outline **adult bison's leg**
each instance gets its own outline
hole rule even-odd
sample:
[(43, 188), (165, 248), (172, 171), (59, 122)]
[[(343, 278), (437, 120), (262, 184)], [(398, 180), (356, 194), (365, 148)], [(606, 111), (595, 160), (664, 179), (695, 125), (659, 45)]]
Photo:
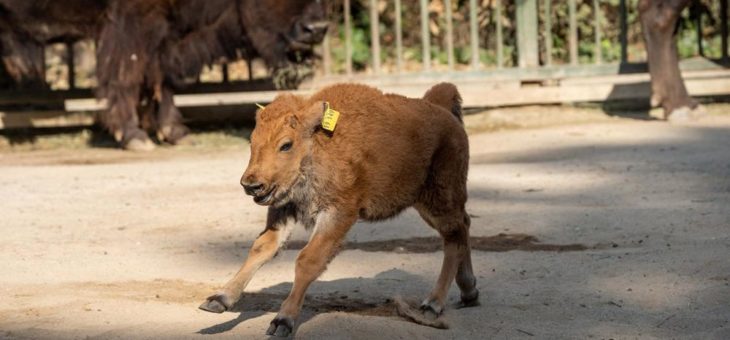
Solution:
[(169, 29), (164, 6), (156, 6), (155, 2), (133, 1), (116, 1), (111, 4), (98, 39), (99, 44), (97, 52), (97, 72), (98, 82), (97, 97), (107, 100), (108, 109), (102, 115), (102, 121), (124, 148), (135, 150), (150, 150), (155, 146), (144, 131), (140, 128), (137, 108), (141, 88), (144, 84), (146, 73), (150, 68), (150, 64), (155, 61), (154, 52)]
[(99, 90), (104, 92), (103, 98), (107, 99), (108, 108), (101, 116), (102, 123), (113, 135), (124, 149), (136, 151), (145, 151), (154, 149), (154, 144), (149, 138), (146, 132), (141, 129), (137, 109), (139, 91), (138, 87), (127, 88), (114, 86), (109, 86)]
[(205, 302), (199, 306), (200, 309), (211, 312), (220, 313), (230, 309), (239, 299), (244, 289), (258, 269), (275, 256), (281, 246), (285, 243), (289, 236), (295, 219), (295, 214), (294, 210), (290, 205), (283, 208), (269, 208), (266, 230), (257, 238), (249, 251), (248, 257), (243, 265), (234, 277), (229, 281), (225, 285), (220, 291), (207, 298)]
[(680, 72), (677, 47), (674, 35), (677, 22), (682, 10), (689, 4), (691, 0), (640, 0), (639, 5), (640, 19), (648, 57), (648, 65), (651, 78), (652, 94), (652, 106), (662, 105), (665, 119), (678, 110), (688, 111), (696, 107), (697, 103), (689, 96)]
[(314, 231), (310, 240), (297, 257), (295, 271), (295, 279), (289, 295), (283, 303), (277, 316), (273, 319), (267, 332), (268, 335), (287, 336), (293, 331), (294, 323), (300, 312), (306, 291), (311, 283), (325, 270), (327, 265), (339, 250), (343, 239), (350, 228), (357, 220), (357, 214), (340, 211), (334, 211), (326, 210), (318, 216)]
[(157, 136), (160, 141), (165, 141), (171, 144), (176, 144), (188, 134), (189, 130), (186, 126), (182, 124), (182, 115), (174, 103), (173, 92), (169, 86), (163, 85), (161, 93), (160, 104), (158, 114), (158, 121)]

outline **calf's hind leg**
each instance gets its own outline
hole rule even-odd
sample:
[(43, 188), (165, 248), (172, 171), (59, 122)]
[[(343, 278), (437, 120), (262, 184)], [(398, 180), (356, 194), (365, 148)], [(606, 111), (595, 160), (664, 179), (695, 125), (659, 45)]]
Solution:
[(469, 239), (469, 217), (462, 208), (456, 212), (441, 216), (434, 215), (432, 211), (421, 205), (417, 205), (416, 208), (427, 223), (439, 232), (443, 239), (444, 255), (441, 271), (434, 288), (428, 298), (422, 303), (421, 308), (428, 317), (436, 317), (443, 312), (447, 295), (451, 282), (455, 280), (461, 291), (461, 305), (466, 306), (472, 306), (477, 304), (479, 294), (476, 285), (476, 280), (473, 273), (471, 262)]
[(289, 206), (282, 208), (269, 208), (266, 230), (256, 239), (251, 248), (244, 264), (232, 279), (226, 283), (222, 289), (213, 295), (207, 298), (205, 302), (198, 307), (208, 312), (221, 313), (229, 309), (235, 304), (258, 269), (275, 256), (279, 249), (289, 237), (294, 219), (293, 209)]
[(426, 315), (434, 317), (442, 313), (449, 287), (454, 278), (461, 291), (461, 301), (463, 306), (472, 306), (478, 303), (478, 292), (472, 268), (469, 239), (470, 219), (464, 208), (467, 198), (466, 180), (468, 164), (468, 148), (455, 139), (446, 144), (444, 149), (434, 156), (429, 174), (422, 192), (414, 206), (421, 216), (432, 228), (436, 229), (443, 238), (444, 256), (441, 272), (434, 288), (428, 299), (424, 301), (421, 307)]

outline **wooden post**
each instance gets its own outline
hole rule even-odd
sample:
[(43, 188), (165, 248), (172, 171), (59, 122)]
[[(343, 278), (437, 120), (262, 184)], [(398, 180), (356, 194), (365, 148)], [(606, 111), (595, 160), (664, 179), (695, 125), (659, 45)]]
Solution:
[(352, 65), (352, 38), (351, 15), (351, 11), (350, 0), (344, 0), (343, 11), (344, 11), (345, 31), (345, 45), (346, 73), (348, 76), (352, 75), (353, 68)]
[(370, 0), (370, 23), (371, 45), (372, 65), (374, 74), (379, 74), (381, 62), (380, 57), (380, 42), (379, 19), (379, 15), (377, 7), (377, 0)]
[(428, 4), (428, 0), (420, 0), (421, 22), (422, 55), (423, 67), (423, 71), (430, 71), (431, 64), (430, 47), (430, 34), (428, 24), (429, 19)]
[(228, 63), (225, 62), (221, 65), (222, 69), (222, 82), (225, 83), (229, 83), (229, 72)]
[(448, 70), (453, 72), (455, 60), (454, 53), (453, 30), (453, 23), (452, 4), (451, 0), (444, 0), (445, 12), (446, 28), (447, 50)]
[(568, 0), (569, 10), (569, 45), (570, 65), (578, 65), (578, 48), (577, 29), (576, 6), (576, 0)]
[(402, 43), (402, 15), (401, 0), (395, 0), (395, 10), (396, 42), (396, 69), (399, 74), (403, 71), (402, 67), (403, 62)]
[(326, 77), (332, 74), (332, 66), (331, 45), (330, 32), (332, 28), (331, 25), (327, 33), (324, 38), (322, 45), (322, 50), (323, 72)]
[(722, 56), (722, 60), (726, 62), (729, 60), (728, 57), (728, 16), (730, 16), (730, 13), (728, 13), (728, 0), (720, 0), (720, 4), (721, 12), (720, 16), (721, 26), (721, 40)]
[(601, 33), (601, 15), (600, 11), (599, 0), (593, 0), (594, 18), (594, 36), (595, 40), (594, 45), (594, 61), (597, 65), (602, 63)]
[(552, 19), (551, 0), (544, 0), (544, 9), (545, 23), (544, 28), (545, 44), (545, 65), (549, 67), (552, 63), (552, 45), (553, 47), (552, 38)]
[(628, 30), (627, 18), (628, 14), (627, 11), (626, 0), (620, 0), (619, 4), (620, 18), (620, 35), (619, 37), (621, 49), (621, 63), (628, 63), (628, 56), (627, 52), (628, 40), (627, 36), (628, 36), (627, 30)]
[(539, 63), (538, 36), (537, 4), (537, 0), (516, 0), (517, 32), (518, 56), (518, 62), (520, 67), (536, 67)]
[(496, 9), (495, 7), (496, 35), (496, 51), (497, 67), (502, 68), (504, 64), (503, 55), (503, 45), (502, 26), (501, 1), (497, 0), (495, 2)]
[(69, 89), (76, 89), (75, 68), (75, 59), (74, 42), (66, 42), (65, 46), (66, 46), (67, 57), (68, 73), (68, 81)]
[(479, 70), (479, 45), (478, 38), (479, 40), (478, 31), (478, 8), (475, 0), (469, 0), (470, 26), (470, 35), (471, 57), (471, 65), (473, 70)]

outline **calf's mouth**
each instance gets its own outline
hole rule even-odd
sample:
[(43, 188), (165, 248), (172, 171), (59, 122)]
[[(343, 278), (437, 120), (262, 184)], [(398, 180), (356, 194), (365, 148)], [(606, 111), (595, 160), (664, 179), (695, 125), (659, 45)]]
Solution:
[(272, 202), (276, 192), (277, 187), (276, 186), (272, 186), (270, 190), (268, 192), (264, 193), (254, 196), (254, 202), (260, 205), (269, 205), (274, 202)]

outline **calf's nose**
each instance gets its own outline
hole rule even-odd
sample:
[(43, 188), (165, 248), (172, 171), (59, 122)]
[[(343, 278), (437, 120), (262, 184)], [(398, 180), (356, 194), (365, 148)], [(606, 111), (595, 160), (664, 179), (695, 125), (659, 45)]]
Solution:
[(247, 183), (242, 181), (241, 184), (243, 187), (245, 192), (249, 195), (254, 196), (264, 188), (264, 185), (261, 183), (255, 182), (257, 183)]

